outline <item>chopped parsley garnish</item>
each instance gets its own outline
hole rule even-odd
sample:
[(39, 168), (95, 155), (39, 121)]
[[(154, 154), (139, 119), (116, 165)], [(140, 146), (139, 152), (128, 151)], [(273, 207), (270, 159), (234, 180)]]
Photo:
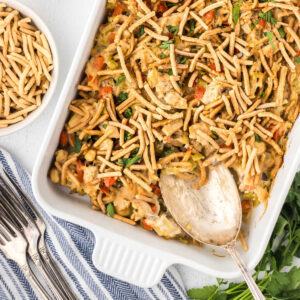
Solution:
[(101, 126), (105, 129), (107, 128), (107, 123), (105, 123)]
[(121, 75), (120, 78), (119, 76), (115, 84), (117, 86), (125, 79), (125, 75)]
[(262, 142), (262, 140), (260, 136), (256, 133), (254, 133), (255, 139), (255, 141), (260, 142)]
[(298, 56), (294, 56), (294, 60), (296, 63), (300, 63), (300, 57)]
[(190, 34), (193, 34), (194, 33), (195, 25), (195, 21), (196, 20), (192, 19), (190, 21)]
[(275, 50), (275, 47), (273, 41), (274, 36), (273, 33), (269, 32), (264, 32), (264, 36), (265, 36), (269, 39), (272, 49)]
[(272, 16), (272, 11), (270, 10), (268, 11), (264, 13), (259, 13), (259, 17), (263, 19), (265, 21), (272, 24), (275, 24), (279, 21)]
[(238, 20), (240, 16), (240, 4), (237, 5), (232, 8), (232, 17), (235, 24), (237, 24)]
[(79, 153), (81, 149), (82, 143), (82, 142), (76, 134), (75, 139), (74, 146), (72, 148), (72, 152)]
[(174, 6), (178, 4), (177, 3), (167, 2), (166, 1), (166, 5), (169, 9), (170, 8)]
[(122, 103), (124, 101), (128, 98), (128, 93), (124, 92), (120, 92), (118, 99), (118, 103)]
[(172, 69), (169, 69), (168, 71), (168, 75), (172, 76), (173, 74), (173, 73)]
[(119, 161), (117, 163), (118, 165), (122, 165), (125, 167), (123, 168), (128, 168), (132, 165), (136, 163), (141, 159), (141, 155), (139, 154), (134, 157), (132, 158), (123, 158)]
[(273, 17), (272, 14), (271, 10), (264, 13), (259, 13), (259, 17), (257, 21), (253, 24), (251, 26), (251, 30), (253, 30), (253, 29), (258, 23), (261, 19), (262, 19), (267, 22), (273, 24), (275, 24), (279, 21)]
[(89, 135), (87, 137), (87, 141), (89, 141), (92, 137), (93, 136)]
[(144, 25), (142, 25), (140, 29), (139, 36), (142, 36), (144, 33)]
[(130, 133), (126, 131), (125, 130), (124, 139), (126, 141), (132, 138), (132, 137), (131, 133)]
[(214, 140), (218, 140), (219, 138), (219, 137), (216, 132), (211, 130), (212, 136)]
[(174, 153), (175, 151), (174, 150), (170, 148), (167, 148), (163, 150), (164, 155), (168, 155)]
[(139, 149), (138, 147), (131, 152), (132, 155), (136, 155), (138, 153)]
[(174, 26), (168, 25), (166, 26), (169, 32), (175, 35), (179, 34), (178, 33), (178, 29), (179, 30), (178, 26)]
[(160, 58), (164, 58), (169, 57), (163, 53), (161, 53), (160, 56)]
[(171, 39), (167, 41), (164, 41), (160, 44), (162, 45), (157, 46), (161, 49), (165, 49), (170, 50), (170, 43), (171, 45), (174, 41), (175, 40)]
[(132, 115), (132, 109), (131, 108), (127, 108), (124, 113), (124, 116), (128, 119), (130, 119)]
[(182, 57), (180, 61), (181, 64), (183, 64), (189, 61), (187, 58), (188, 57)]
[(256, 21), (254, 21), (256, 22), (251, 25), (251, 30), (253, 30), (256, 25), (257, 25), (261, 18), (260, 18)]
[(283, 27), (280, 27), (278, 30), (279, 33), (281, 38), (283, 38), (287, 35), (286, 34)]
[(264, 98), (265, 94), (265, 90), (263, 91), (262, 92), (260, 96), (263, 98)]
[(106, 208), (107, 212), (108, 215), (113, 218), (115, 213), (114, 207), (112, 203), (109, 203)]

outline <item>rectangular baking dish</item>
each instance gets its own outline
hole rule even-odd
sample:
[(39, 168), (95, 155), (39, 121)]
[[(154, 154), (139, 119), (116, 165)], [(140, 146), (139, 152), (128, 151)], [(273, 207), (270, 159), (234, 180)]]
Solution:
[[(165, 240), (141, 228), (128, 225), (113, 219), (91, 209), (88, 203), (88, 199), (69, 194), (67, 190), (51, 183), (47, 175), (55, 151), (58, 143), (60, 133), (68, 114), (68, 106), (76, 94), (76, 87), (79, 82), (91, 49), (96, 32), (104, 17), (106, 0), (100, 0), (95, 2), (72, 64), (54, 114), (43, 142), (33, 173), (33, 188), (35, 196), (43, 208), (54, 215), (90, 229), (95, 234), (96, 244), (93, 254), (93, 262), (98, 269), (119, 279), (144, 287), (149, 287), (159, 282), (167, 267), (178, 263), (186, 265), (213, 276), (230, 279), (237, 277), (241, 274), (230, 257), (220, 250), (207, 246), (201, 248), (194, 246), (187, 246), (177, 241)], [(300, 139), (296, 137), (300, 132), (300, 122), (298, 118), (291, 133), (283, 165), (278, 174), (271, 194), (266, 212), (263, 214), (264, 209), (263, 204), (256, 208), (251, 222), (249, 226), (249, 235), (247, 239), (249, 249), (246, 253), (240, 248), (243, 257), (249, 269), (253, 269), (259, 262), (264, 252), (271, 234), (300, 161)]]

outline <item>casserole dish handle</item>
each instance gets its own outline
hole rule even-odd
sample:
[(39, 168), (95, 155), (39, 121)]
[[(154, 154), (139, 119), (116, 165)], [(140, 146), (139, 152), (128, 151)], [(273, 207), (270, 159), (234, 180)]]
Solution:
[(116, 237), (112, 237), (110, 233), (105, 234), (105, 233), (94, 228), (93, 231), (96, 240), (92, 258), (94, 264), (100, 271), (124, 281), (137, 285), (141, 287), (148, 288), (155, 285), (160, 281), (166, 270), (173, 262), (168, 258), (160, 258), (146, 247), (141, 247), (141, 245), (130, 240), (130, 242), (126, 242), (126, 240), (120, 240)]

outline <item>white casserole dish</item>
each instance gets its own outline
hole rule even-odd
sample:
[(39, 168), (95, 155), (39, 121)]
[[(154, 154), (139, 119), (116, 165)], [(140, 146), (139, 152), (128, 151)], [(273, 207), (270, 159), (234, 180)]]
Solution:
[[(93, 262), (98, 269), (110, 275), (140, 286), (149, 287), (157, 283), (161, 278), (168, 266), (177, 263), (186, 265), (213, 276), (231, 279), (241, 274), (229, 256), (221, 257), (212, 254), (212, 247), (205, 246), (201, 249), (194, 246), (187, 246), (176, 241), (165, 240), (141, 228), (128, 225), (113, 219), (91, 209), (87, 199), (69, 194), (67, 190), (51, 183), (47, 175), (55, 151), (58, 143), (60, 133), (67, 117), (69, 104), (76, 94), (76, 88), (89, 55), (97, 29), (104, 16), (105, 0), (96, 1), (85, 29), (84, 34), (79, 45), (60, 98), (34, 168), (33, 175), (33, 190), (38, 201), (47, 211), (54, 215), (90, 229), (95, 234), (96, 244), (93, 254)], [(283, 167), (280, 169), (273, 188), (266, 213), (263, 215), (264, 206), (259, 206), (255, 211), (249, 229), (249, 236), (247, 241), (250, 250), (241, 253), (249, 269), (253, 269), (257, 265), (263, 254), (300, 161), (300, 140), (296, 135), (300, 133), (300, 123), (298, 119), (291, 134)], [(227, 255), (217, 249), (218, 254)]]

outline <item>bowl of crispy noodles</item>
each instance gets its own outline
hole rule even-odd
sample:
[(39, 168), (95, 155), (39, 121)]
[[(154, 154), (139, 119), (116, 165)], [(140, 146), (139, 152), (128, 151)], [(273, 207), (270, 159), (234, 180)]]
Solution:
[(0, 36), (1, 44), (0, 58), (1, 66), (0, 78), (1, 82), (0, 93), (0, 136), (11, 134), (25, 127), (33, 122), (45, 109), (49, 103), (53, 95), (56, 86), (58, 74), (58, 57), (56, 45), (53, 36), (44, 21), (31, 9), (17, 1), (8, 1), (0, 4), (0, 24), (1, 32)]

